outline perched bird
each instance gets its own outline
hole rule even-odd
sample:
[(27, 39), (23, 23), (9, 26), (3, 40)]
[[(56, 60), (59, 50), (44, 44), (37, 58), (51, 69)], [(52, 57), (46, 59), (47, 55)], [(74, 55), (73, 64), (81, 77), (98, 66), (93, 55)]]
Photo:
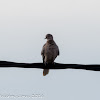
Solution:
[[(43, 64), (44, 62), (45, 66), (48, 66), (48, 64), (54, 64), (55, 57), (56, 58), (59, 54), (59, 49), (54, 40), (53, 41), (53, 36), (51, 34), (47, 34), (45, 38), (46, 40), (47, 38), (47, 41), (44, 45), (42, 49), (41, 53), (43, 60)], [(48, 69), (44, 69), (43, 72), (43, 76), (47, 75), (49, 73), (49, 69), (47, 68)]]

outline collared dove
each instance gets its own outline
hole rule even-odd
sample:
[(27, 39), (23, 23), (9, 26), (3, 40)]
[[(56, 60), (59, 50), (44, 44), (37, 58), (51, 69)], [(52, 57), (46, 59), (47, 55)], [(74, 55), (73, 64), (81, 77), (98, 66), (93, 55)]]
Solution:
[[(47, 41), (44, 45), (41, 52), (42, 58), (43, 58), (43, 62), (45, 65), (46, 66), (49, 64), (54, 64), (55, 57), (56, 58), (59, 54), (59, 49), (55, 42), (54, 43), (53, 36), (51, 34), (47, 34), (45, 39), (47, 39)], [(43, 72), (43, 76), (47, 75), (49, 73), (49, 69), (44, 69)]]

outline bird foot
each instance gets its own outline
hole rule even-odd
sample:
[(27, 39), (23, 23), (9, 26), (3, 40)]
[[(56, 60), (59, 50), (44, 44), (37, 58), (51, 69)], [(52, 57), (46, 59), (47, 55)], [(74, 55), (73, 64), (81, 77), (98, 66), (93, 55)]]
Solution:
[(46, 67), (48, 64), (47, 62), (44, 63)]
[(55, 65), (55, 62), (54, 62), (51, 64)]

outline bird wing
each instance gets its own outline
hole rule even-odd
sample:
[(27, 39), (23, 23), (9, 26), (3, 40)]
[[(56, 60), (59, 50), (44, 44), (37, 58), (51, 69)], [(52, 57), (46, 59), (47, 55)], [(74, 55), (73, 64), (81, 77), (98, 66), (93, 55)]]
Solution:
[(43, 61), (44, 64), (45, 56), (44, 57), (45, 50), (45, 45), (47, 44), (44, 44), (41, 52), (42, 57)]
[(54, 47), (55, 48), (54, 51), (55, 49), (54, 57), (55, 55), (54, 60), (59, 54), (59, 49), (57, 45), (55, 43)]
[(58, 57), (60, 54), (59, 48), (58, 47)]

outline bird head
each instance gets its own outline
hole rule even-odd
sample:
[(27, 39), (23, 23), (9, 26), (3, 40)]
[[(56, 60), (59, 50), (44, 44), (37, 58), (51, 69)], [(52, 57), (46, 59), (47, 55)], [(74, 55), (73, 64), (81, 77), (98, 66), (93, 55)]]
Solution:
[(47, 34), (45, 38), (45, 39), (49, 40), (53, 40), (53, 36), (51, 34)]

